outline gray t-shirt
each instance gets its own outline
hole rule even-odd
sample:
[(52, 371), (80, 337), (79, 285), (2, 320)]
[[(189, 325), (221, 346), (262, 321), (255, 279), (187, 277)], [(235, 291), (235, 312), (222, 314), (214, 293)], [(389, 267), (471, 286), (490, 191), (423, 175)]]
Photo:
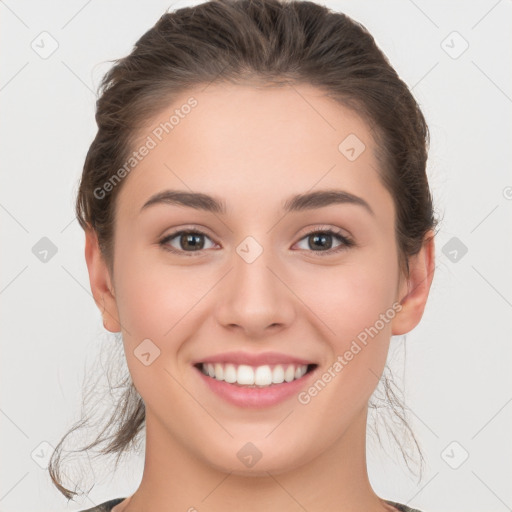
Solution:
[[(122, 502), (125, 498), (118, 498), (103, 503), (95, 507), (84, 510), (80, 512), (110, 512), (114, 506)], [(401, 512), (422, 512), (417, 509), (411, 508), (403, 504), (387, 500), (384, 500), (389, 504), (395, 507)]]

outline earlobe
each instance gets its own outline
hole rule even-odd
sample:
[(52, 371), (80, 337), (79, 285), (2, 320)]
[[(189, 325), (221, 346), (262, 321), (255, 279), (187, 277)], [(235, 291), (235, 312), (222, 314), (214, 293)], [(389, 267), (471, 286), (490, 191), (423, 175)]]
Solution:
[(96, 304), (100, 310), (103, 317), (103, 324), (105, 328), (111, 332), (120, 332), (120, 325), (116, 301), (111, 281), (111, 277), (106, 263), (101, 253), (95, 231), (90, 227), (85, 234), (86, 238), (85, 243), (85, 257), (88, 269), (91, 290)]
[(392, 335), (400, 335), (408, 333), (420, 322), (425, 308), (434, 274), (435, 264), (435, 254), (434, 233), (430, 230), (426, 235), (423, 245), (420, 251), (409, 259), (409, 276), (400, 288), (398, 298), (402, 308), (392, 321)]

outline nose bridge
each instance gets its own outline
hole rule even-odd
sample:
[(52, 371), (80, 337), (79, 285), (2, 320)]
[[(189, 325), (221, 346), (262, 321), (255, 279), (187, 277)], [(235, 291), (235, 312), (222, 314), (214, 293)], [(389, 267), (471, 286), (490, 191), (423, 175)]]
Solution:
[(221, 302), (217, 307), (219, 321), (226, 326), (235, 324), (254, 335), (258, 332), (276, 324), (284, 325), (291, 321), (293, 310), (290, 294), (287, 288), (279, 278), (279, 258), (274, 255), (270, 247), (265, 247), (264, 243), (269, 241), (269, 237), (265, 237), (262, 243), (252, 236), (246, 236), (235, 248), (232, 260), (232, 270), (230, 274), (230, 282), (222, 296)]
[(277, 284), (276, 279), (270, 269), (276, 266), (277, 258), (272, 253), (272, 249), (269, 243), (269, 237), (264, 238), (261, 236), (257, 239), (253, 236), (249, 235), (236, 246), (233, 258), (235, 288), (239, 287), (238, 293), (246, 294), (250, 300), (264, 300), (269, 301), (275, 299), (275, 294), (280, 292), (275, 289)]

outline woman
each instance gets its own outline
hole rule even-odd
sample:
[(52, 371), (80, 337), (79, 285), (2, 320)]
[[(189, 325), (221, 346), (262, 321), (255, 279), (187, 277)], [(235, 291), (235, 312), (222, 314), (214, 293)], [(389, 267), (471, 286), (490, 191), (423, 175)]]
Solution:
[[(215, 0), (165, 14), (137, 43), (131, 54), (117, 62), (104, 78), (97, 111), (98, 132), (87, 154), (77, 200), (77, 216), (86, 234), (86, 258), (92, 291), (108, 331), (121, 334), (132, 384), (118, 405), (130, 411), (104, 453), (123, 452), (145, 425), (145, 467), (140, 486), (131, 497), (110, 500), (89, 511), (135, 512), (144, 510), (257, 511), (414, 511), (401, 502), (379, 497), (370, 486), (365, 462), (368, 403), (384, 370), (391, 336), (409, 332), (420, 322), (433, 278), (435, 217), (425, 171), (429, 130), (416, 102), (367, 31), (352, 19), (311, 2)], [(49, 470), (55, 485), (69, 498), (73, 493), (60, 484), (56, 451)]]

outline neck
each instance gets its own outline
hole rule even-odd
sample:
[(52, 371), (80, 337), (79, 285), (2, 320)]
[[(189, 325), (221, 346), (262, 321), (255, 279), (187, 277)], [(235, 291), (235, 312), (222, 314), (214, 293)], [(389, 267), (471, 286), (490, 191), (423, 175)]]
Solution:
[(263, 471), (259, 476), (248, 476), (218, 469), (199, 459), (169, 435), (168, 431), (146, 408), (146, 451), (143, 478), (137, 491), (115, 508), (114, 512), (136, 512), (142, 510), (170, 510), (224, 512), (234, 512), (242, 509), (247, 512), (307, 511), (311, 512), (330, 511), (343, 512), (396, 510), (375, 494), (369, 482), (366, 464), (366, 430), (367, 410), (365, 407), (341, 437), (333, 442), (330, 448), (313, 459), (298, 467), (282, 472)]

